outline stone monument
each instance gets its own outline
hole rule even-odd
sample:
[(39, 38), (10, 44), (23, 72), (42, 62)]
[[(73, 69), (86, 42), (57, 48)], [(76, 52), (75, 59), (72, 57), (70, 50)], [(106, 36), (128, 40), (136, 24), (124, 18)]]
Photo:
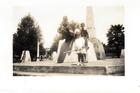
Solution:
[[(88, 55), (87, 60), (90, 61), (88, 60), (92, 61), (96, 61), (98, 59), (104, 59), (105, 57), (105, 53), (103, 45), (96, 37), (95, 32), (95, 28), (93, 22), (93, 14), (92, 7), (88, 6), (87, 8), (86, 15), (86, 23), (87, 29), (89, 36), (89, 41), (88, 41), (90, 45), (89, 48), (90, 52), (89, 50), (87, 54)], [(78, 60), (77, 55), (72, 52), (71, 53), (67, 53), (67, 54), (63, 52), (71, 51), (72, 49), (72, 45), (70, 48), (71, 43), (69, 42), (65, 42), (65, 38), (64, 40), (60, 40), (58, 45), (57, 58), (57, 63), (69, 62), (70, 61), (72, 62), (73, 60), (73, 62)]]

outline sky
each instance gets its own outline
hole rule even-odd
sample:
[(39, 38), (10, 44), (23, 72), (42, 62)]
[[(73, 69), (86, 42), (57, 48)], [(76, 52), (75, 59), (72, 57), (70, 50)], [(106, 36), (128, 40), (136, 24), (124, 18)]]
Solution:
[(101, 5), (99, 6), (95, 4), (92, 0), (90, 1), (85, 2), (84, 0), (73, 0), (65, 1), (67, 0), (61, 2), (57, 1), (47, 2), (46, 4), (38, 5), (40, 4), (30, 5), (17, 5), (13, 6), (13, 25), (14, 29), (15, 29), (13, 33), (15, 33), (17, 28), (18, 23), (20, 23), (21, 19), (22, 18), (27, 15), (29, 14), (34, 18), (36, 23), (40, 26), (42, 32), (43, 38), (44, 47), (50, 47), (53, 41), (53, 39), (56, 35), (57, 33), (57, 29), (62, 20), (63, 16), (68, 16), (68, 20), (70, 21), (73, 20), (77, 22), (85, 22), (86, 24), (86, 7), (88, 6), (92, 6), (93, 10), (93, 21), (95, 29), (96, 37), (102, 42), (107, 43), (107, 39), (106, 34), (108, 30), (112, 24), (124, 24), (124, 7), (121, 5)]

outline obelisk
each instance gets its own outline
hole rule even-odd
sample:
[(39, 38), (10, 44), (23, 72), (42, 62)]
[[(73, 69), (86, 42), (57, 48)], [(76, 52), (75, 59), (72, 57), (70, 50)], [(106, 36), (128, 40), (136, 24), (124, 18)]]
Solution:
[(87, 6), (86, 11), (86, 25), (89, 36), (89, 39), (92, 43), (94, 47), (96, 53), (97, 59), (104, 59), (105, 57), (105, 53), (103, 45), (97, 38), (95, 32), (94, 21), (93, 16), (94, 18), (93, 11), (93, 10), (91, 6)]
[(93, 11), (91, 6), (88, 6), (86, 12), (86, 24), (87, 30), (89, 34), (89, 38), (92, 39), (90, 38), (95, 38), (96, 37), (95, 33), (95, 29), (93, 21), (94, 20), (93, 17)]
[(39, 41), (37, 41), (37, 60), (35, 61), (39, 61)]

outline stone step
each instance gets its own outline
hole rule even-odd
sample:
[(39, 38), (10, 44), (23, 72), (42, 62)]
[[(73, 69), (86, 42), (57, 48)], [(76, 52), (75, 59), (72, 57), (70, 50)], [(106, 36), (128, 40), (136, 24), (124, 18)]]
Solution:
[(33, 73), (42, 74), (40, 73), (47, 74), (53, 73), (64, 74), (85, 74), (90, 75), (88, 74), (93, 75), (122, 75), (120, 76), (124, 75), (124, 70), (125, 72), (124, 65), (124, 59), (107, 59), (105, 60), (100, 60), (100, 61), (84, 63), (84, 65), (79, 65), (78, 62), (74, 62), (68, 63), (69, 62), (63, 63), (55, 63), (52, 61), (45, 61), (35, 62), (19, 63), (15, 63), (13, 64), (13, 68), (14, 74), (17, 74), (17, 71), (19, 75), (20, 72), (29, 73)]
[(17, 72), (32, 73), (43, 73), (45, 74), (50, 73), (65, 74), (85, 74), (90, 75), (88, 74), (95, 75), (114, 75), (122, 73), (120, 74), (124, 75), (124, 66), (112, 66), (108, 67), (98, 66), (91, 67), (85, 66), (13, 66), (13, 71)]
[(97, 75), (104, 74), (102, 75), (106, 74), (106, 70), (105, 67), (91, 67), (77, 66), (71, 66), (73, 67), (69, 66), (14, 66), (13, 69), (13, 71), (16, 71), (29, 72), (44, 73), (63, 73), (78, 74), (95, 74)]

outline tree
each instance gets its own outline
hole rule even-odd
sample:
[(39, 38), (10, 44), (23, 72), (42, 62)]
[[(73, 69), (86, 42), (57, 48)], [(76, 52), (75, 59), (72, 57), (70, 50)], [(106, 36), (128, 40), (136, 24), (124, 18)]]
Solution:
[(121, 56), (120, 55), (121, 49), (124, 49), (125, 46), (124, 45), (125, 41), (124, 43), (124, 29), (123, 25), (117, 24), (119, 25), (111, 25), (111, 26), (107, 34), (108, 40), (108, 46), (111, 50), (113, 52), (117, 54), (117, 57)]
[(59, 40), (66, 39), (66, 41), (70, 41), (69, 42), (75, 37), (70, 33), (69, 32), (70, 30), (74, 32), (76, 28), (80, 28), (79, 25), (80, 24), (74, 21), (73, 20), (69, 22), (67, 16), (64, 16), (62, 22), (61, 21), (60, 25), (57, 30), (58, 34), (58, 35), (55, 36), (53, 43), (50, 49), (49, 54), (51, 55), (53, 51), (57, 51), (59, 42)]
[(42, 38), (40, 37), (42, 37), (41, 32), (39, 27), (35, 22), (33, 18), (29, 15), (26, 16), (22, 18), (20, 23), (18, 24), (17, 31), (18, 32), (14, 33), (13, 38), (13, 56), (14, 54), (13, 58), (16, 54), (17, 55), (20, 57), (23, 50), (29, 50), (31, 55), (31, 59), (34, 60), (32, 59), (36, 59), (37, 55), (37, 41), (41, 41)]

